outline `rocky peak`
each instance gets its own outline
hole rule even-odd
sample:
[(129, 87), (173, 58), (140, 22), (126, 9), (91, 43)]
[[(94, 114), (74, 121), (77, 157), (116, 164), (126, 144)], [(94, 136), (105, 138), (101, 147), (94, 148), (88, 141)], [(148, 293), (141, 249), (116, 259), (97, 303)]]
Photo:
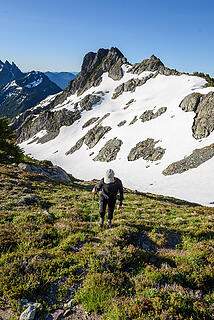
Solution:
[(93, 86), (98, 86), (102, 80), (101, 77), (104, 72), (109, 72), (109, 76), (114, 80), (118, 80), (122, 78), (123, 74), (121, 68), (122, 64), (127, 62), (126, 58), (125, 58), (118, 48), (113, 47), (110, 49), (102, 49), (104, 48), (99, 49), (97, 53), (91, 52), (85, 55), (80, 73), (79, 73), (75, 79), (71, 81), (66, 91), (68, 93), (73, 94), (77, 92), (78, 95), (82, 94), (86, 90)]
[(135, 74), (139, 74), (143, 72), (144, 71), (149, 71), (153, 72), (156, 71), (160, 71), (160, 70), (165, 68), (165, 67), (161, 60), (154, 55), (153, 55), (149, 58), (151, 59), (146, 59), (141, 62), (142, 63), (137, 63), (133, 65), (129, 71), (130, 72)]
[(15, 63), (10, 64), (6, 59), (5, 63), (4, 64), (1, 60), (0, 63), (0, 87), (3, 86), (9, 82), (19, 79), (25, 75), (21, 72), (21, 71), (15, 64)]

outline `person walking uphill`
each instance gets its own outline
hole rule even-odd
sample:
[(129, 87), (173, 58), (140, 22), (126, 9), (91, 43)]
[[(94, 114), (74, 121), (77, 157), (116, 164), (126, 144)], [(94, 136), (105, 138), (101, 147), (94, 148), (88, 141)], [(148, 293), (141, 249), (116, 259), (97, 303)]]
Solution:
[(119, 199), (119, 203), (117, 207), (118, 210), (122, 209), (123, 193), (123, 186), (121, 180), (117, 178), (114, 176), (114, 172), (112, 169), (108, 169), (105, 174), (104, 178), (101, 179), (98, 186), (95, 186), (92, 191), (93, 193), (97, 193), (98, 191), (102, 190), (100, 195), (99, 212), (100, 217), (99, 226), (101, 227), (103, 226), (105, 215), (107, 204), (108, 206), (108, 211), (107, 224), (110, 229), (112, 225), (111, 222), (113, 217), (113, 213), (115, 208), (117, 197), (118, 190), (120, 194)]

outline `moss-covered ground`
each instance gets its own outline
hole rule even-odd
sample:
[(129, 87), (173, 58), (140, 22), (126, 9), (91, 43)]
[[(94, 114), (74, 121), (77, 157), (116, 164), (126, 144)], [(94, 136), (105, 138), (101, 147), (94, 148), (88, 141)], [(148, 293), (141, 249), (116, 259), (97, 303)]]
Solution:
[[(107, 229), (106, 225), (102, 228), (98, 227), (98, 198), (95, 197), (94, 212), (91, 216), (92, 200), (92, 188), (95, 182), (87, 183), (74, 180), (71, 186), (49, 180), (42, 176), (24, 172), (15, 165), (0, 165), (0, 310), (6, 310), (11, 307), (16, 320), (23, 309), (22, 304), (23, 299), (35, 302), (41, 302), (43, 306), (36, 315), (42, 320), (49, 311), (56, 309), (63, 308), (64, 302), (74, 297), (73, 304), (81, 304), (87, 312), (99, 313), (103, 319), (121, 320), (142, 319), (213, 319), (214, 315), (214, 226), (214, 209), (183, 202), (175, 199), (147, 194), (136, 194), (126, 189), (123, 211), (115, 211), (112, 229)], [(40, 197), (28, 202), (24, 197), (29, 194)]]

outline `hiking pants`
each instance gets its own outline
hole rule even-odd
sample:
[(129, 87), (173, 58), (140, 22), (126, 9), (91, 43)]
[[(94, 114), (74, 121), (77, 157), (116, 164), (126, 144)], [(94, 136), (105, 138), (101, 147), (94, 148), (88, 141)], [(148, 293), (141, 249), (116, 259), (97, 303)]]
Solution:
[(108, 219), (111, 220), (112, 220), (113, 216), (113, 214), (116, 202), (116, 198), (115, 197), (113, 198), (107, 198), (109, 199), (104, 198), (101, 194), (100, 196), (99, 211), (99, 213), (101, 218), (103, 218), (105, 217), (106, 207), (108, 204)]

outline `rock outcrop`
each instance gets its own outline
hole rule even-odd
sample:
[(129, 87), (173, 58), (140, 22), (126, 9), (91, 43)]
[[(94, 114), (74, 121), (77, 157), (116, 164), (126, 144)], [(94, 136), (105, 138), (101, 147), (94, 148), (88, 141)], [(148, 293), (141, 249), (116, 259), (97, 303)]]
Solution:
[(135, 147), (131, 149), (131, 150), (128, 156), (128, 161), (133, 161), (143, 157), (144, 160), (155, 161), (160, 160), (163, 156), (166, 150), (160, 147), (155, 148), (155, 144), (156, 144), (160, 141), (154, 141), (154, 139), (148, 138), (147, 140), (137, 143)]
[(193, 136), (195, 139), (199, 139), (204, 138), (210, 135), (210, 134), (214, 129), (214, 92), (208, 92), (210, 93), (204, 95), (197, 93), (193, 93), (185, 97), (181, 103), (180, 106), (183, 110), (187, 112), (191, 111), (195, 111), (195, 116), (192, 128)]
[(134, 64), (129, 70), (128, 72), (136, 74), (138, 74), (138, 75), (145, 71), (158, 72), (159, 74), (168, 75), (180, 75), (181, 73), (173, 69), (170, 69), (164, 66), (160, 59), (153, 55), (149, 58), (151, 59), (146, 59), (139, 63)]
[(31, 172), (37, 174), (41, 174), (51, 179), (52, 179), (64, 182), (71, 182), (69, 175), (67, 174), (65, 170), (58, 166), (53, 166), (53, 164), (49, 161), (45, 164), (25, 163), (21, 163), (19, 164), (19, 168), (23, 169), (24, 171)]
[(85, 136), (84, 136), (76, 142), (76, 143), (70, 150), (66, 152), (66, 155), (72, 154), (73, 153), (81, 148), (84, 142), (88, 147), (89, 149), (93, 148), (106, 133), (111, 130), (111, 127), (107, 126), (103, 127), (102, 125), (97, 124), (97, 125), (88, 131)]
[(99, 152), (99, 154), (92, 160), (97, 161), (106, 162), (110, 162), (116, 159), (118, 153), (122, 144), (122, 141), (116, 138), (109, 140)]
[(124, 83), (123, 83), (116, 88), (114, 93), (113, 94), (112, 99), (116, 99), (118, 97), (124, 92), (134, 92), (138, 86), (142, 86), (144, 84), (149, 80), (152, 78), (155, 78), (157, 74), (151, 74), (141, 79), (134, 79), (136, 78), (131, 79)]
[(129, 125), (133, 125), (138, 119), (137, 116), (134, 116), (134, 117), (129, 124)]
[(180, 174), (193, 168), (196, 168), (213, 157), (214, 155), (214, 144), (210, 144), (212, 145), (199, 149), (195, 149), (190, 155), (179, 161), (173, 163), (168, 166), (162, 173), (165, 175), (169, 175)]
[(99, 103), (101, 99), (102, 98), (96, 95), (92, 95), (88, 94), (90, 95), (86, 95), (79, 103), (81, 111), (83, 110), (87, 110), (87, 111), (92, 109), (92, 106), (98, 103), (98, 101)]
[(124, 125), (126, 125), (124, 124), (128, 121), (124, 120), (121, 120), (123, 121), (119, 122), (117, 126), (120, 127)]
[(102, 79), (101, 77), (104, 72), (108, 72), (109, 77), (110, 77), (114, 80), (118, 80), (122, 78), (123, 74), (121, 67), (124, 63), (128, 63), (126, 59), (120, 51), (117, 48), (113, 47), (110, 49), (99, 49), (97, 53), (91, 52), (85, 55), (82, 66), (80, 72), (75, 79), (71, 81), (66, 89), (62, 95), (61, 98), (65, 100), (67, 98), (68, 94), (72, 94), (77, 93), (78, 96), (93, 86), (98, 86)]
[(85, 122), (83, 126), (82, 125), (82, 129), (83, 129), (89, 126), (95, 122), (100, 118), (98, 117), (94, 117)]
[(89, 132), (85, 135), (84, 142), (89, 148), (90, 149), (94, 147), (98, 142), (107, 132), (111, 130), (111, 127), (107, 126), (103, 127), (102, 125), (98, 125), (88, 131)]
[(46, 130), (47, 134), (41, 138), (36, 141), (43, 143), (55, 138), (59, 133), (61, 126), (68, 126), (72, 124), (81, 117), (80, 112), (78, 111), (70, 111), (66, 109), (63, 109), (58, 111), (52, 112), (54, 111), (46, 110), (42, 111), (40, 115), (35, 117), (36, 116), (30, 113), (19, 127), (20, 119), (15, 120), (12, 126), (13, 129), (16, 129), (17, 140), (19, 144), (20, 143), (31, 138), (32, 137), (42, 130)]
[(157, 112), (154, 113), (153, 110), (146, 110), (140, 117), (141, 121), (144, 122), (149, 121), (158, 117), (164, 113), (165, 113), (167, 109), (166, 107), (161, 107), (163, 108), (159, 108), (157, 111)]

